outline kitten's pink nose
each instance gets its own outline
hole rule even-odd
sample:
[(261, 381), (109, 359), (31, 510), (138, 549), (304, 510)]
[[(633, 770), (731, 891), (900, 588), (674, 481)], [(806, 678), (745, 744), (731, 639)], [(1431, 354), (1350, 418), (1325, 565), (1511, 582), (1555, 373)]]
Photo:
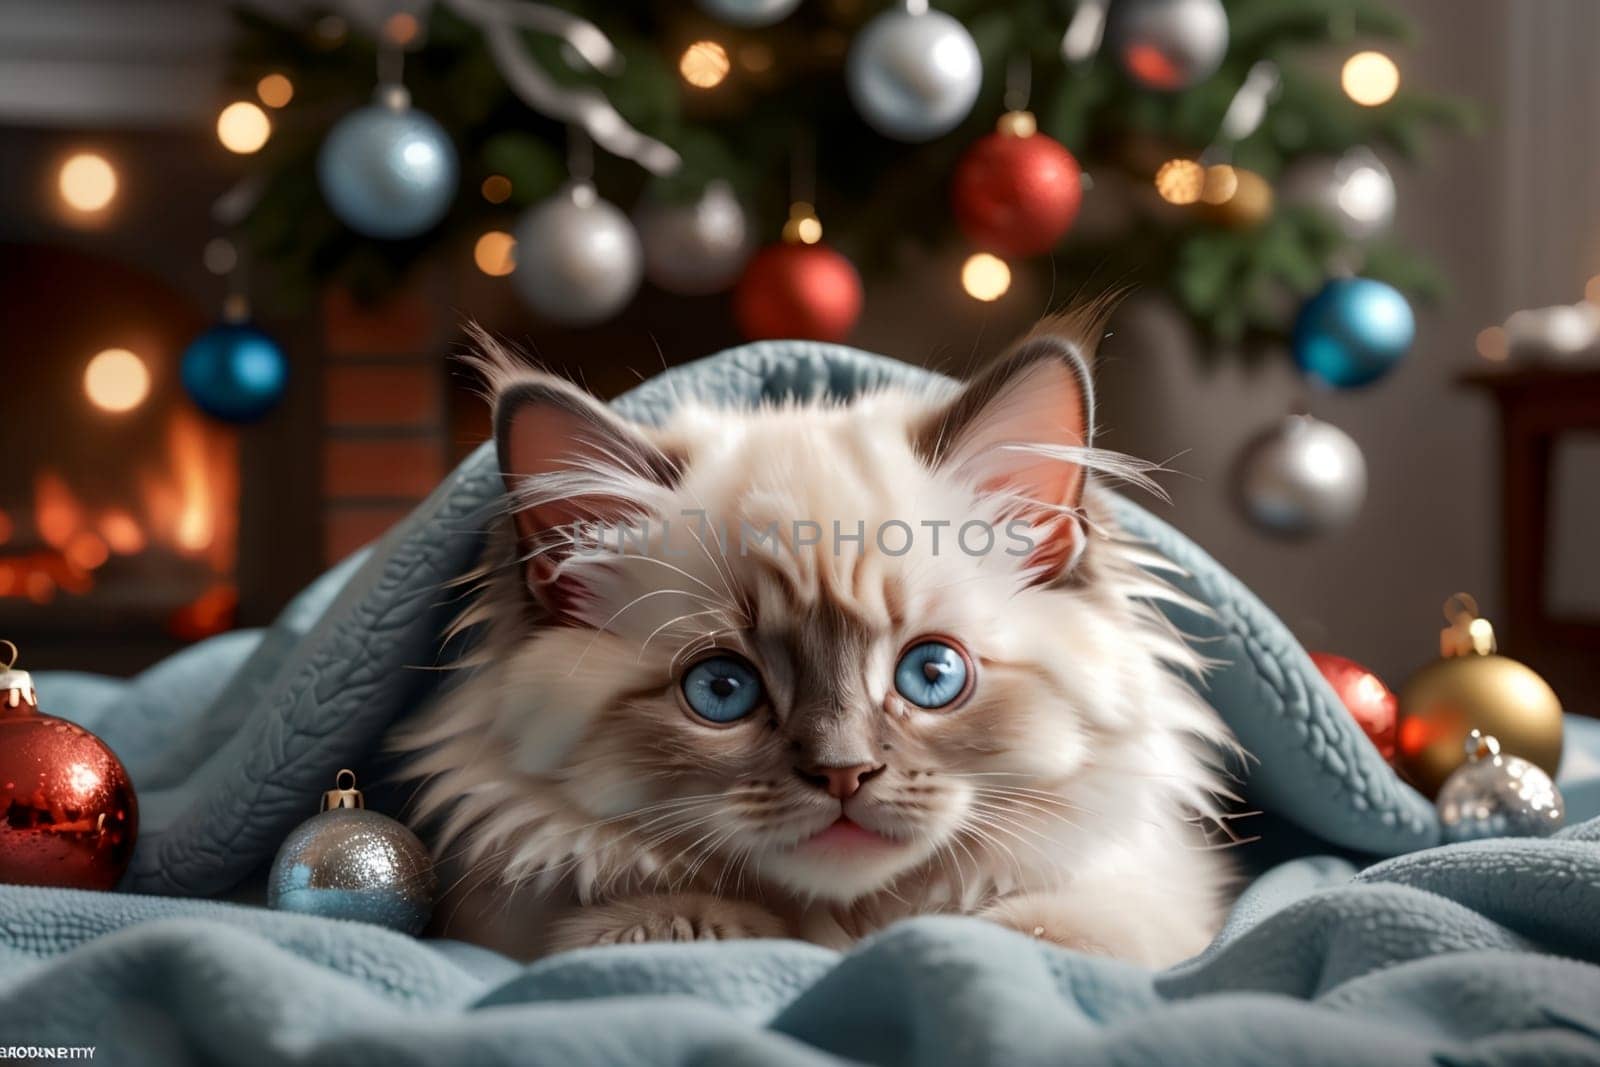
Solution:
[(807, 769), (796, 769), (803, 780), (826, 791), (830, 795), (841, 800), (848, 799), (857, 793), (865, 782), (883, 771), (886, 765), (860, 764), (852, 766), (836, 767), (817, 766)]

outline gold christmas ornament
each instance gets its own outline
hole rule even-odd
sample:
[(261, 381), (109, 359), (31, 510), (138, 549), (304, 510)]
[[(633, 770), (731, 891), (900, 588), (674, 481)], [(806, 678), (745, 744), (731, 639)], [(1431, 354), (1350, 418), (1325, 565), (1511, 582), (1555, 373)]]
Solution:
[(1464, 742), (1473, 729), (1495, 736), (1505, 754), (1524, 758), (1554, 777), (1560, 764), (1563, 731), (1562, 710), (1556, 694), (1536, 672), (1518, 661), (1496, 654), (1493, 626), (1478, 614), (1477, 603), (1468, 594), (1457, 594), (1445, 603), (1445, 615), (1451, 624), (1441, 632), (1441, 658), (1415, 672), (1399, 693), (1397, 764), (1414, 786), (1430, 797), (1435, 796), (1449, 775), (1465, 762)]

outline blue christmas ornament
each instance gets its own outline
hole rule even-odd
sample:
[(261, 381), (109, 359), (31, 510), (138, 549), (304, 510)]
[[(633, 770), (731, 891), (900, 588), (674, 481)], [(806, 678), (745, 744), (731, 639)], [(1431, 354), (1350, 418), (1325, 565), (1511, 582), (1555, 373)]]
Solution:
[(1339, 278), (1331, 281), (1301, 309), (1295, 324), (1292, 345), (1295, 361), (1304, 373), (1337, 388), (1351, 388), (1367, 384), (1386, 374), (1406, 355), (1415, 337), (1415, 322), (1411, 308), (1401, 293), (1385, 283), (1365, 278)]
[(239, 423), (252, 421), (262, 416), (280, 400), (285, 390), (288, 374), (288, 363), (283, 351), (275, 341), (255, 327), (243, 322), (225, 322), (208, 330), (191, 342), (182, 356), (180, 374), (184, 388), (195, 404), (208, 414), (225, 421)]
[(409, 95), (402, 86), (381, 87), (375, 103), (346, 115), (331, 129), (318, 154), (317, 169), (320, 188), (334, 214), (351, 229), (366, 236), (383, 239), (400, 239), (415, 236), (431, 228), (445, 215), (456, 193), (458, 164), (455, 148), (444, 129), (431, 116), (410, 107)]

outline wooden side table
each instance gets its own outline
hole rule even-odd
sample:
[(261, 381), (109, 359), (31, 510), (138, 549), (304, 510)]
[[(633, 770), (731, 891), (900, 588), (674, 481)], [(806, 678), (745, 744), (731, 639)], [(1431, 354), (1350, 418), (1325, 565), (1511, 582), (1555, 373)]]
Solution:
[[(1560, 435), (1577, 432), (1600, 432), (1600, 364), (1580, 366), (1537, 365), (1472, 372), (1462, 379), (1466, 384), (1486, 390), (1497, 403), (1501, 425), (1501, 518), (1503, 543), (1502, 598), (1506, 614), (1503, 630), (1511, 654), (1568, 675), (1581, 671), (1592, 691), (1596, 673), (1588, 657), (1600, 651), (1600, 618), (1554, 617), (1545, 602), (1551, 532), (1551, 470), (1554, 447)], [(1563, 660), (1572, 670), (1559, 670)]]

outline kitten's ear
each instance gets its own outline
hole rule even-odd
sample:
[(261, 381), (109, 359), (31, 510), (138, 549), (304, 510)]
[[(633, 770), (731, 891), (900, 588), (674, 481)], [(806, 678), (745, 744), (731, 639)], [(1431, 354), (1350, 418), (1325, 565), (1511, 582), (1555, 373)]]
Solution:
[[(945, 406), (920, 427), (915, 445), (924, 459), (938, 469), (978, 484), (983, 492), (1004, 494), (1015, 501), (1007, 515), (1034, 523), (1036, 548), (1027, 562), (1037, 584), (1052, 582), (1071, 569), (1083, 550), (1086, 534), (1079, 510), (1086, 482), (1083, 453), (1092, 443), (1094, 402), (1089, 366), (1092, 347), (1064, 330), (1070, 324), (1046, 323), (968, 384)], [(1081, 336), (1083, 327), (1071, 327)]]
[(642, 514), (642, 500), (652, 490), (674, 484), (680, 465), (644, 436), (640, 431), (578, 388), (550, 375), (526, 372), (496, 383), (494, 429), (500, 467), (523, 554), (527, 585), (555, 618), (568, 618), (582, 591), (560, 574), (560, 564), (574, 551), (575, 524), (614, 524)]

